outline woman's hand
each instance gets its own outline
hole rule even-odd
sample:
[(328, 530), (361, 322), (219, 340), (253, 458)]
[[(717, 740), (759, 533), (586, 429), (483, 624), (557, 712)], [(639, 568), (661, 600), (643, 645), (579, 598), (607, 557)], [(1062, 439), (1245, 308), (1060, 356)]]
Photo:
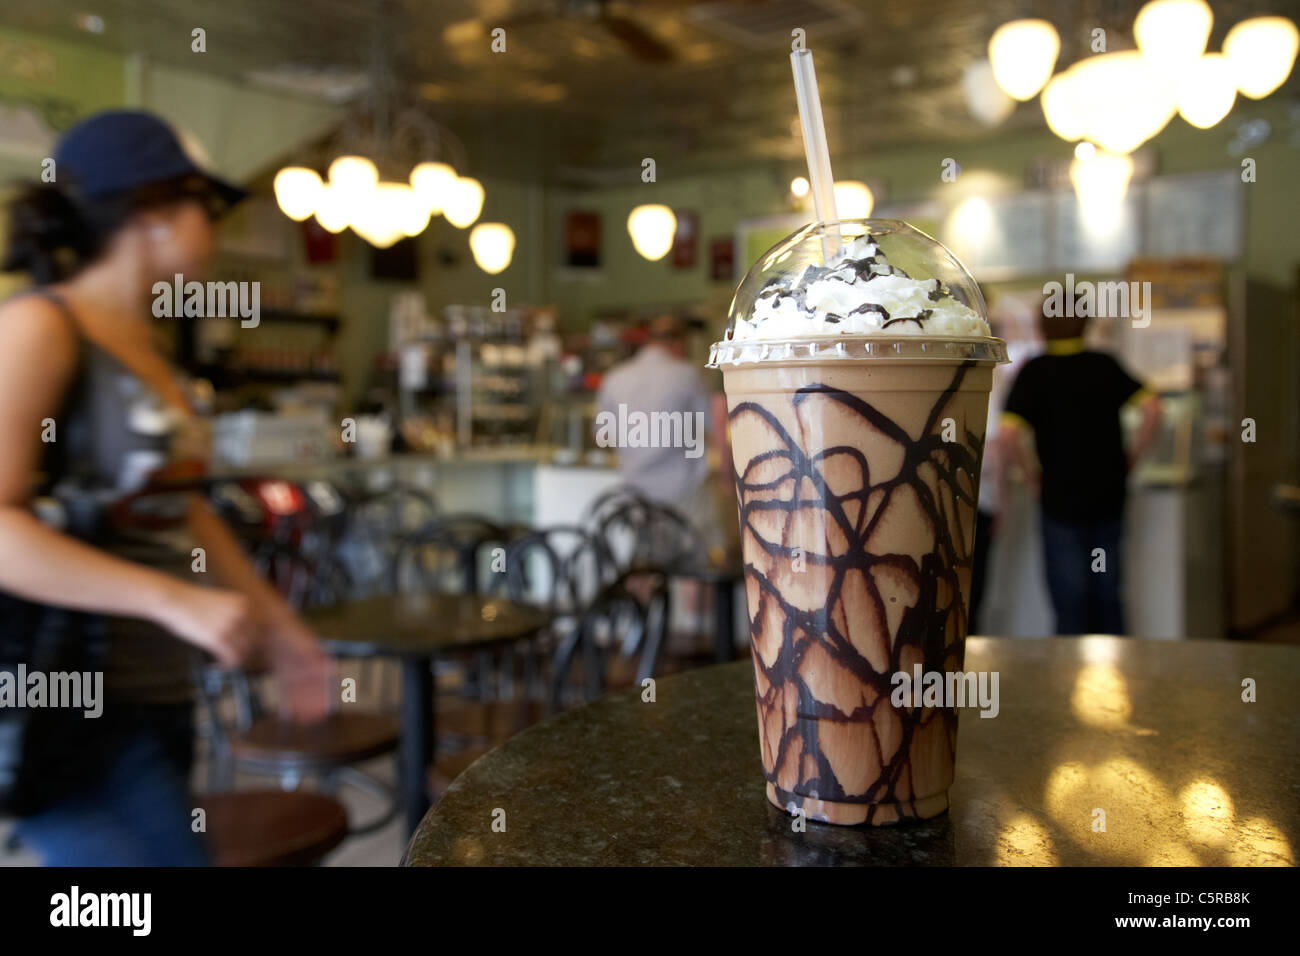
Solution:
[(269, 620), (265, 634), (264, 659), (270, 667), (280, 689), (280, 705), (283, 716), (297, 723), (309, 724), (323, 719), (332, 709), (333, 694), (337, 685), (334, 661), (322, 648), (300, 619), (286, 610)]
[(246, 663), (255, 655), (260, 641), (260, 626), (253, 601), (241, 592), (224, 589), (209, 588), (175, 581), (157, 607), (155, 622), (183, 640), (211, 654), (222, 666), (234, 668)]

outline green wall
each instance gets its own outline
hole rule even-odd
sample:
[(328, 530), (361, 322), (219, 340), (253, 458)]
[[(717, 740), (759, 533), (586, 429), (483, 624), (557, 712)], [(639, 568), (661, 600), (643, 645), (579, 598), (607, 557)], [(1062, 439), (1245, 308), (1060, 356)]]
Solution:
[[(548, 268), (546, 290), (572, 325), (581, 326), (605, 308), (701, 303), (721, 321), (732, 292), (731, 284), (711, 282), (708, 277), (708, 240), (730, 235), (740, 220), (789, 212), (784, 196), (796, 167), (771, 164), (722, 174), (675, 178), (661, 170), (658, 183), (641, 184), (637, 166), (628, 170), (629, 185), (582, 192), (552, 190), (548, 196), (553, 244), (562, 242), (563, 218), (571, 208), (601, 213), (603, 268), (583, 277)], [(1295, 180), (1299, 126), (1286, 103), (1277, 97), (1261, 102), (1239, 100), (1228, 120), (1211, 130), (1194, 129), (1177, 117), (1147, 147), (1155, 152), (1157, 174), (1240, 168), (1240, 160), (1229, 155), (1227, 145), (1237, 127), (1248, 118), (1264, 118), (1272, 125), (1270, 140), (1248, 153), (1257, 162), (1257, 181), (1246, 185), (1245, 252), (1242, 264), (1248, 276), (1288, 288), (1293, 283), (1298, 249), (1295, 224), (1300, 208), (1300, 191)], [(1008, 191), (1022, 189), (1028, 162), (1039, 159), (1070, 160), (1072, 146), (1046, 132), (997, 136), (966, 144), (907, 147), (836, 159), (836, 177), (860, 179), (884, 188), (876, 203), (945, 198), (945, 191), (960, 191), (977, 175), (983, 182)], [(635, 205), (652, 201), (700, 214), (699, 256), (694, 270), (674, 270), (667, 258), (651, 263), (636, 255), (626, 231), (626, 216)], [(940, 177), (942, 160), (952, 156), (963, 170), (956, 183), (944, 183)], [(559, 260), (557, 248), (543, 251), (553, 264)]]

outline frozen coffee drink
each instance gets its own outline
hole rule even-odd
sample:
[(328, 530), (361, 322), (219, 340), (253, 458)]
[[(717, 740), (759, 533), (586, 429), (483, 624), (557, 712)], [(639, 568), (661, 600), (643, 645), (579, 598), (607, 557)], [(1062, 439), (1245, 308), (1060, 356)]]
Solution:
[(722, 370), (728, 406), (747, 594), (762, 768), (770, 801), (789, 812), (836, 824), (882, 824), (933, 817), (946, 810), (954, 769), (958, 714), (951, 701), (896, 694), (897, 676), (962, 671), (977, 497), (992, 369), (1005, 360), (1005, 344), (990, 336), (979, 288), (954, 256), (939, 243), (898, 220), (861, 220), (809, 225), (773, 248), (753, 267), (737, 291), (724, 340), (713, 346), (709, 365)]

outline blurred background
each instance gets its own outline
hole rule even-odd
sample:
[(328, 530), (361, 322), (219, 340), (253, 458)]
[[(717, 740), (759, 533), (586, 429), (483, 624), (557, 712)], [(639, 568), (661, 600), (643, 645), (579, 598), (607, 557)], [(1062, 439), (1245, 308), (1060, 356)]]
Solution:
[[(1046, 282), (1150, 282), (1150, 326), (1099, 317), (1087, 335), (1160, 395), (1163, 413), (1155, 449), (1131, 477), (1124, 582), (1130, 633), (1151, 637), (1300, 641), (1300, 255), (1295, 226), (1300, 209), (1300, 81), (1295, 72), (1297, 4), (1275, 0), (1021, 2), (747, 0), (446, 0), (438, 3), (257, 0), (10, 0), (0, 11), (0, 182), (37, 178), (59, 132), (98, 110), (136, 106), (166, 117), (200, 161), (255, 194), (221, 225), (216, 277), (260, 283), (261, 324), (211, 316), (161, 328), (176, 364), (212, 384), (213, 475), (229, 482), (229, 508), (249, 506), (261, 531), (299, 507), (320, 515), (398, 488), (428, 489), (441, 512), (486, 514), (501, 524), (539, 528), (583, 522), (601, 495), (622, 485), (614, 454), (591, 438), (601, 378), (645, 343), (652, 319), (675, 316), (707, 392), (720, 393), (720, 377), (702, 368), (740, 278), (766, 248), (813, 217), (788, 55), (794, 42), (814, 49), (841, 214), (904, 219), (950, 246), (981, 284), (993, 324), (1019, 362), (1043, 350), (1036, 318)], [(991, 555), (979, 632), (1033, 638), (1053, 631), (1033, 497), (1013, 479)], [(720, 562), (735, 551), (735, 520), (722, 481), (717, 506), (710, 551)], [(725, 445), (713, 442), (707, 460), (726, 476)], [(337, 439), (342, 418), (356, 421), (354, 441)], [(22, 276), (3, 276), (0, 296), (23, 287)], [(355, 545), (343, 564), (362, 579)]]

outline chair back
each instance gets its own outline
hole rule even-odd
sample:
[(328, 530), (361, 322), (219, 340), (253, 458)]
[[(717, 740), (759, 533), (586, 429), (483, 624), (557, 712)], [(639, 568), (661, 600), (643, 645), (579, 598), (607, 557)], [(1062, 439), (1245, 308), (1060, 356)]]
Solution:
[(339, 561), (347, 570), (353, 585), (351, 597), (360, 598), (375, 596), (390, 590), (399, 551), (410, 536), (433, 523), (438, 513), (436, 499), (429, 493), (414, 487), (399, 485), (379, 492), (364, 492), (355, 496), (347, 506), (348, 519), (346, 529), (338, 548)]
[(639, 568), (661, 568), (666, 569), (689, 568), (704, 563), (704, 548), (701, 536), (689, 520), (667, 505), (653, 501), (633, 491), (616, 489), (616, 493), (607, 493), (594, 503), (588, 521), (619, 572)]
[(483, 593), (494, 562), (503, 563), (509, 542), (520, 533), (520, 529), (499, 525), (484, 517), (470, 514), (439, 516), (424, 527), (405, 536), (399, 543), (391, 576), (392, 588), (397, 591), (417, 590), (473, 594)]
[(557, 711), (573, 698), (580, 669), (583, 698), (590, 702), (600, 696), (608, 685), (613, 671), (629, 677), (638, 685), (657, 674), (666, 640), (669, 617), (669, 574), (664, 569), (642, 568), (624, 572), (603, 588), (582, 610), (571, 633), (561, 634), (556, 650), (552, 673), (551, 710)]
[(617, 574), (600, 540), (579, 526), (561, 525), (526, 532), (510, 541), (505, 553), (503, 565), (491, 564), (485, 593), (501, 594), (516, 602), (541, 607), (555, 616), (574, 616)]

